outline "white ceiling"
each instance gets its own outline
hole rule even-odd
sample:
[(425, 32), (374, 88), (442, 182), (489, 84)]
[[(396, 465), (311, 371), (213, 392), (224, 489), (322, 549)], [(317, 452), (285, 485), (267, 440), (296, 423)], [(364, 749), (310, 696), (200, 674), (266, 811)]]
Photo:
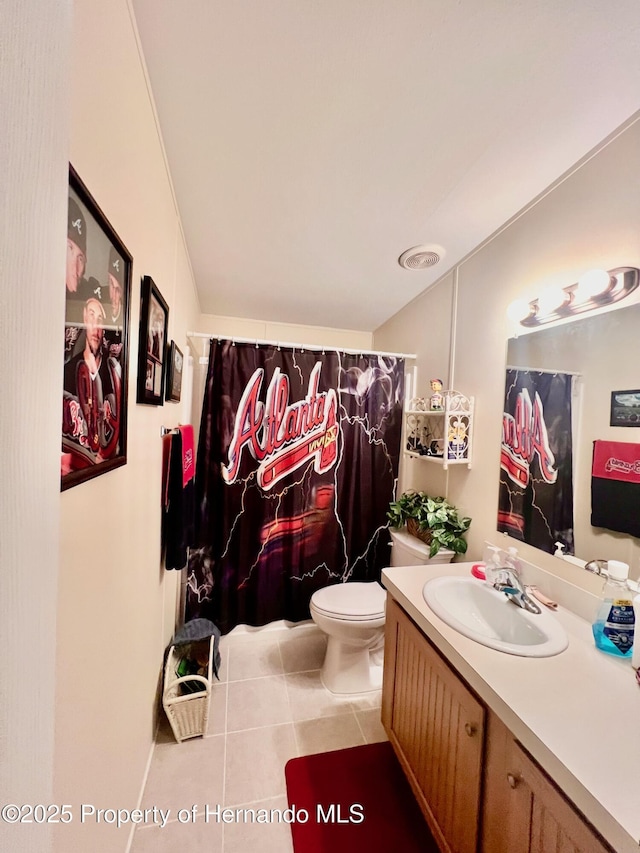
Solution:
[[(202, 308), (205, 313), (372, 331), (426, 288), (640, 108), (640, 5), (637, 0), (132, 0)], [(404, 271), (396, 261), (403, 250), (420, 243), (438, 243), (446, 249), (444, 260), (430, 270)]]

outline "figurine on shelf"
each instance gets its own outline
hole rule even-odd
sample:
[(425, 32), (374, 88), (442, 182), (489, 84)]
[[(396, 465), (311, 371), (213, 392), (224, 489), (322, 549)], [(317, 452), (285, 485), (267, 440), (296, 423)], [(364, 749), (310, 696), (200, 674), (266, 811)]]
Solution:
[(468, 454), (469, 434), (470, 424), (468, 416), (450, 416), (447, 437), (447, 457), (451, 460), (459, 460), (466, 459)]
[(432, 393), (429, 403), (431, 411), (439, 411), (444, 410), (444, 397), (442, 393), (443, 384), (440, 379), (432, 379), (430, 382)]
[(429, 447), (427, 451), (427, 455), (434, 457), (444, 457), (444, 443), (442, 439), (435, 439), (430, 442)]
[(421, 397), (414, 397), (410, 402), (410, 409), (413, 411), (427, 411), (427, 404), (425, 398)]

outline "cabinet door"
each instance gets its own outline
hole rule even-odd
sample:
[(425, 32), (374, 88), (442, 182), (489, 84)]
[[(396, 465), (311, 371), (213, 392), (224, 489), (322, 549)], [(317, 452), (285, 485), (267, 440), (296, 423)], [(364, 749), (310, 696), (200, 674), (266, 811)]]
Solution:
[(383, 724), (410, 781), (433, 833), (442, 850), (454, 853), (473, 853), (477, 850), (485, 711), (483, 707), (444, 662), (426, 638), (394, 601), (389, 598), (386, 614), (385, 665), (383, 692)]
[(611, 853), (610, 849), (513, 738), (503, 725), (491, 716), (488, 727), (489, 731), (482, 848), (485, 853)]

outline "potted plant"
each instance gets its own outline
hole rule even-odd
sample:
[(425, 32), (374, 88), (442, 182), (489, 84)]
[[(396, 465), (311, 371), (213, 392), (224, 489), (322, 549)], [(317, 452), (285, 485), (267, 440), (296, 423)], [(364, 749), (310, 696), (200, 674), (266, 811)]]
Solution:
[(425, 493), (412, 490), (404, 493), (395, 501), (391, 502), (387, 515), (391, 526), (395, 528), (403, 528), (406, 523), (408, 533), (416, 536), (430, 546), (429, 558), (434, 557), (440, 549), (448, 549), (458, 554), (464, 554), (467, 549), (467, 543), (463, 537), (472, 522), (468, 517), (460, 517), (457, 509), (442, 497), (431, 497)]

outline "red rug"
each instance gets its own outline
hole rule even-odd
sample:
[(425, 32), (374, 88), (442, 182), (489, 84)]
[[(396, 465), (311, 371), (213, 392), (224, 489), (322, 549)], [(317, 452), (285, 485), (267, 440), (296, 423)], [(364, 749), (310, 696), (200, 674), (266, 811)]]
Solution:
[(357, 849), (369, 853), (388, 853), (395, 850), (404, 853), (438, 853), (438, 848), (423, 817), (412, 791), (396, 758), (390, 743), (384, 742), (292, 759), (284, 766), (289, 806), (296, 809), (296, 819), (291, 825), (295, 853), (353, 853)]

